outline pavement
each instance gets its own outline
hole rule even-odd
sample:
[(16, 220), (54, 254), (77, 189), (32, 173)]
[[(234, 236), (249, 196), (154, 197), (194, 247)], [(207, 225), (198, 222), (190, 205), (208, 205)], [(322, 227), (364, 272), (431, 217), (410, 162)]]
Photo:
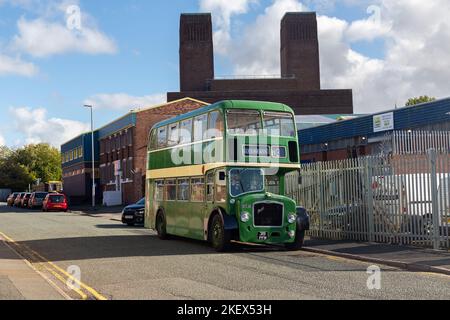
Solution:
[(316, 253), (329, 254), (340, 257), (362, 261), (387, 265), (411, 271), (440, 273), (450, 275), (450, 251), (441, 251), (415, 247), (393, 245), (374, 243), (365, 243), (345, 241), (335, 241), (316, 239), (311, 239), (306, 241), (304, 250), (310, 252)]
[(64, 295), (60, 292), (29, 263), (17, 254), (0, 236), (0, 300), (61, 300), (65, 299)]

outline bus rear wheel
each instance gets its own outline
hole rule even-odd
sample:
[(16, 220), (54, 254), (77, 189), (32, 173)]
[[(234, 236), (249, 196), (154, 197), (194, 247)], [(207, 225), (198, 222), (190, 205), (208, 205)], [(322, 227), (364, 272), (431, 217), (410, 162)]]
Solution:
[(301, 249), (302, 249), (304, 242), (305, 234), (305, 230), (301, 230), (303, 231), (297, 231), (296, 234), (295, 241), (292, 243), (287, 244), (285, 245), (286, 249), (290, 250), (291, 251), (297, 251)]
[(166, 224), (167, 226), (165, 216), (162, 212), (158, 213), (156, 220), (156, 229), (158, 236), (161, 240), (167, 240), (169, 237), (167, 233)]
[(210, 241), (213, 248), (218, 252), (224, 252), (230, 249), (231, 243), (231, 232), (225, 229), (224, 224), (220, 215), (216, 214), (213, 218), (211, 225), (210, 232)]

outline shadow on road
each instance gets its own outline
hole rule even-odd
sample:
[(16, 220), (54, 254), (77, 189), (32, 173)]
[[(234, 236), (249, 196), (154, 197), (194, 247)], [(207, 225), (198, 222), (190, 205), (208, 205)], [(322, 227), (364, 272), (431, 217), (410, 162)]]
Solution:
[[(118, 235), (116, 236), (84, 237), (34, 240), (18, 242), (18, 244), (27, 246), (43, 255), (50, 261), (66, 261), (109, 258), (128, 257), (148, 257), (186, 255), (219, 254), (206, 242), (172, 236), (170, 240), (163, 241), (154, 235)], [(283, 248), (270, 246), (253, 246), (242, 244), (234, 244), (232, 249), (229, 253), (253, 253), (268, 252), (280, 250), (284, 250)], [(110, 227), (115, 229), (116, 227), (112, 225)], [(120, 224), (116, 229), (120, 229)]]

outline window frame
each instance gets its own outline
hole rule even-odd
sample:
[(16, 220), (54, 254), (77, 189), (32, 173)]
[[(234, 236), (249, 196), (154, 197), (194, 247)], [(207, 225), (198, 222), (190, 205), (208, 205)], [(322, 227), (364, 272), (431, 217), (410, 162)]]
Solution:
[[(176, 122), (176, 123), (169, 124), (167, 127), (167, 138), (166, 147), (174, 147), (180, 144), (180, 134), (179, 130), (180, 126), (180, 122)], [(172, 141), (171, 139), (172, 133), (173, 135), (173, 130), (174, 130), (177, 136), (176, 137), (176, 141)]]
[[(193, 118), (193, 143), (196, 143), (204, 141), (204, 132), (207, 130), (208, 126), (208, 113), (204, 113)], [(197, 140), (196, 133), (196, 128), (197, 119), (201, 118), (202, 117), (206, 117), (205, 127), (202, 126), (201, 135), (201, 136), (200, 140)]]
[[(205, 184), (206, 180), (204, 176), (199, 176), (201, 177), (194, 177), (190, 178), (190, 187), (191, 185), (190, 192), (190, 202), (197, 203), (205, 203), (206, 199), (206, 186)], [(193, 194), (194, 189), (193, 187), (194, 185), (198, 186), (201, 185), (202, 187), (202, 200), (192, 200), (194, 199)], [(202, 182), (199, 183), (193, 183), (194, 180), (198, 180)]]
[[(177, 181), (177, 201), (180, 202), (190, 202), (190, 179), (188, 178), (178, 178)], [(181, 199), (180, 196), (180, 191), (182, 184), (179, 182), (181, 182), (183, 181), (187, 182), (187, 184), (188, 192), (187, 190), (188, 199)]]
[[(157, 128), (157, 149), (162, 149), (167, 147), (168, 133), (168, 127), (166, 126), (161, 127)], [(160, 135), (163, 130), (164, 130), (165, 134), (164, 141), (163, 143), (161, 139), (160, 141)]]
[[(166, 202), (176, 202), (177, 200), (177, 179), (165, 179), (164, 182), (164, 198)], [(175, 189), (175, 199), (169, 199), (169, 195), (168, 188), (169, 186), (173, 187), (174, 185)], [(168, 183), (170, 182), (175, 182), (173, 183)]]
[[(226, 117), (225, 115), (226, 121), (225, 123), (226, 127), (226, 132), (228, 135), (235, 136), (258, 136), (258, 130), (263, 130), (263, 119), (262, 112), (259, 110), (247, 109), (228, 109), (226, 112)], [(229, 114), (233, 114), (231, 113), (239, 114), (237, 113), (248, 114), (254, 113), (255, 115), (258, 114), (260, 119), (259, 124), (259, 128), (247, 128), (247, 131), (243, 133), (238, 133), (230, 131), (233, 130), (237, 130), (235, 129), (230, 129), (228, 120)], [(254, 132), (256, 133), (252, 134), (247, 133), (249, 129), (256, 131)]]

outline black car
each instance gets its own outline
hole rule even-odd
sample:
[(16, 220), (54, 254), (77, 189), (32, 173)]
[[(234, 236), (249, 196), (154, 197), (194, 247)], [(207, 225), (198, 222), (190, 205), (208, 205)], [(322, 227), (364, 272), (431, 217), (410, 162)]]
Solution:
[(122, 222), (130, 226), (133, 226), (137, 224), (144, 224), (145, 206), (145, 197), (135, 204), (131, 205), (130, 205), (124, 208), (122, 212)]

